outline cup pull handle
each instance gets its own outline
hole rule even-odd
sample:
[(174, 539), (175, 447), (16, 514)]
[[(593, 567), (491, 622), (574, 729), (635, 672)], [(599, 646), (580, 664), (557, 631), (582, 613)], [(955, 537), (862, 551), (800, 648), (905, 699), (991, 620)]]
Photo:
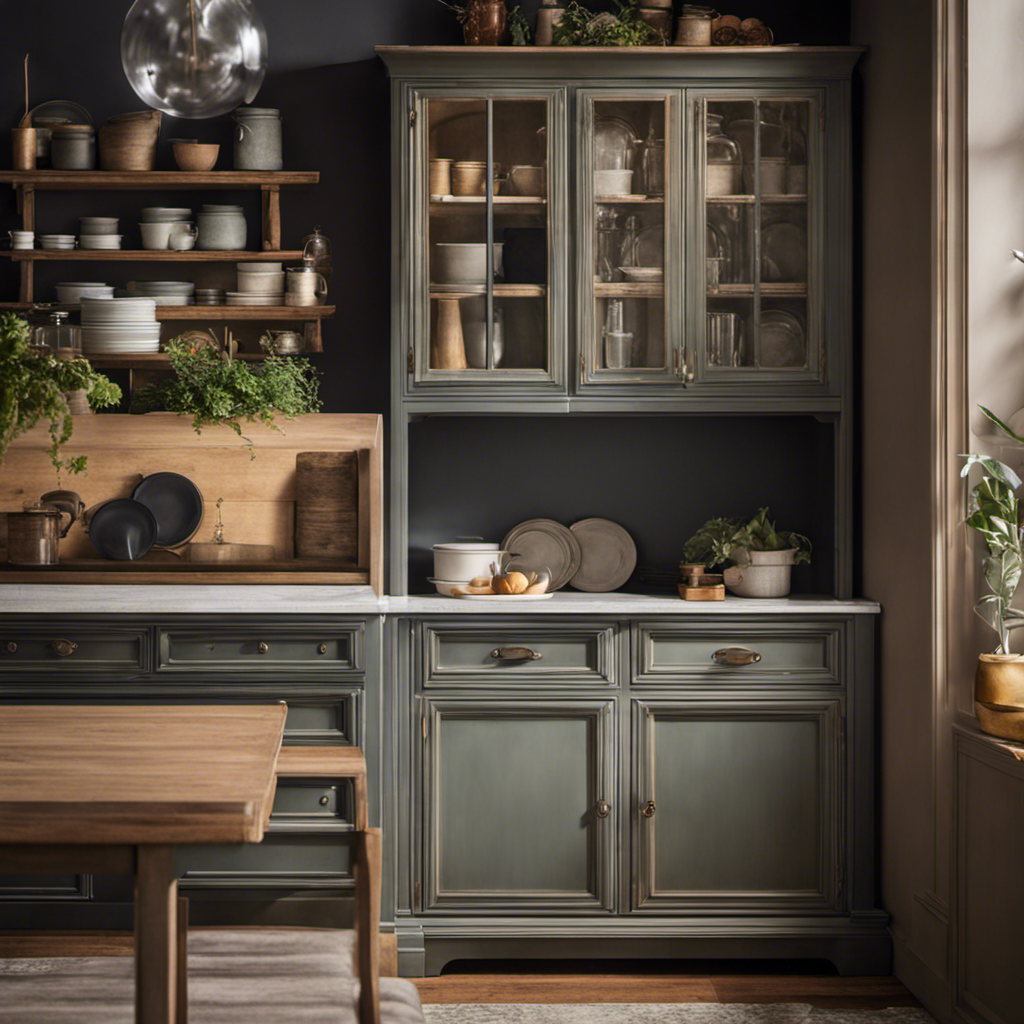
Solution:
[(712, 658), (718, 665), (743, 666), (760, 662), (762, 657), (760, 653), (741, 647), (730, 647), (717, 650), (713, 653)]
[(490, 652), (490, 656), (494, 659), (500, 661), (534, 661), (542, 659), (542, 654), (528, 647), (499, 647), (494, 649)]

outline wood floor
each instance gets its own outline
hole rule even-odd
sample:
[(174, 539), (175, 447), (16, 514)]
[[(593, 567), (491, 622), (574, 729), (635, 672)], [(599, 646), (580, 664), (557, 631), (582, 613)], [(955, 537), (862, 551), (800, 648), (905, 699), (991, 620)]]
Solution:
[[(797, 962), (752, 963), (731, 961), (622, 961), (612, 962), (554, 961), (491, 961), (453, 964), (442, 977), (414, 979), (424, 1003), (529, 1003), (678, 1002), (745, 1003), (791, 1002), (808, 1003), (820, 1008), (878, 1010), (891, 1006), (919, 1006), (907, 989), (894, 977), (838, 978), (822, 963), (820, 972), (810, 973), (820, 965)], [(131, 934), (120, 932), (27, 933), (0, 932), (0, 958), (16, 957), (129, 955), (133, 952)]]

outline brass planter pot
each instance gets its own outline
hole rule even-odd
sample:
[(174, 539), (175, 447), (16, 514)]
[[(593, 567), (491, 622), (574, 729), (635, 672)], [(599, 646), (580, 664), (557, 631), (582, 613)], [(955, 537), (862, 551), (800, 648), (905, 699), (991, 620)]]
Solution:
[(983, 654), (979, 656), (975, 682), (975, 709), (981, 729), (989, 734), (1012, 740), (1024, 741), (1024, 656), (991, 654)]

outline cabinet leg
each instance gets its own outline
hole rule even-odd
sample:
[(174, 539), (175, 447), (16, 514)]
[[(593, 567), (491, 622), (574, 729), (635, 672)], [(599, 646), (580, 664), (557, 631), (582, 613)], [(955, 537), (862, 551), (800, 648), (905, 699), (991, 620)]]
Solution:
[(135, 907), (135, 999), (137, 1024), (175, 1024), (176, 1010), (178, 945), (177, 922), (178, 882), (173, 870), (172, 846), (154, 844), (138, 846), (137, 853)]

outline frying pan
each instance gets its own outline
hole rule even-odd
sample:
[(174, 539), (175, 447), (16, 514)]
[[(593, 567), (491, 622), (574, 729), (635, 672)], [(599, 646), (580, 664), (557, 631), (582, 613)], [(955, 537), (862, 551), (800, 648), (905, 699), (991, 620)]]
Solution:
[(132, 492), (132, 498), (147, 507), (153, 515), (157, 523), (156, 546), (172, 548), (186, 543), (199, 528), (203, 515), (203, 499), (198, 487), (188, 478), (175, 472), (158, 472), (144, 477)]

